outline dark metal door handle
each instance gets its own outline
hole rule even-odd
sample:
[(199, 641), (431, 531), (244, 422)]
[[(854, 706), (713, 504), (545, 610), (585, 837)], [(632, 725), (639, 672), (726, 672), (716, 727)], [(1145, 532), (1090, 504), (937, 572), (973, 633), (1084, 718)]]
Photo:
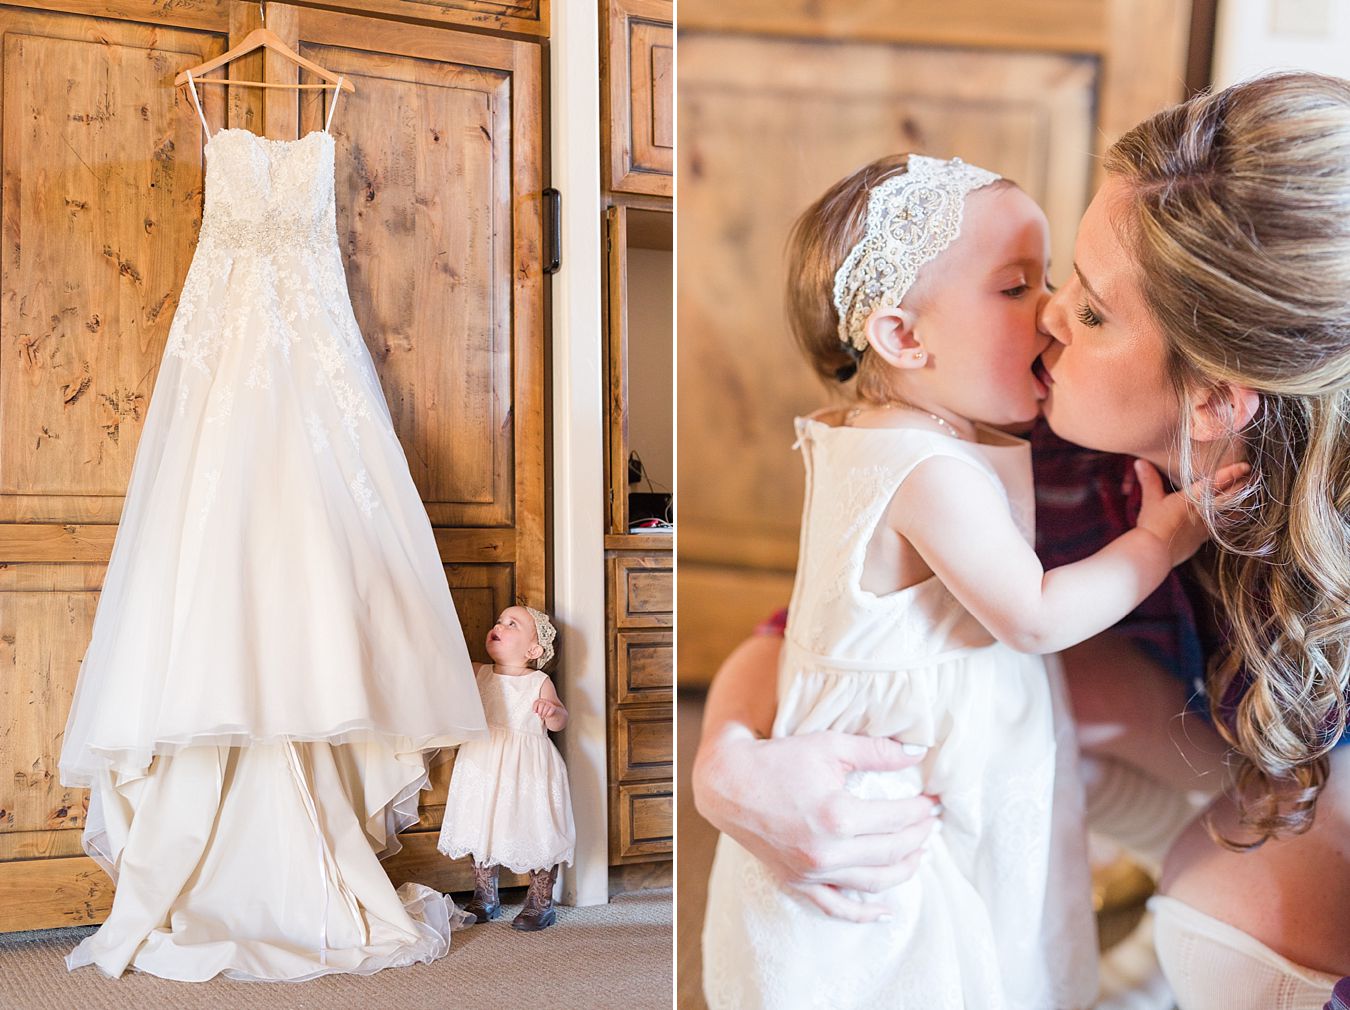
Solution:
[(545, 274), (555, 274), (561, 267), (561, 230), (562, 204), (561, 193), (555, 188), (550, 187), (543, 190), (543, 197), (548, 206), (548, 214), (547, 257), (544, 269)]

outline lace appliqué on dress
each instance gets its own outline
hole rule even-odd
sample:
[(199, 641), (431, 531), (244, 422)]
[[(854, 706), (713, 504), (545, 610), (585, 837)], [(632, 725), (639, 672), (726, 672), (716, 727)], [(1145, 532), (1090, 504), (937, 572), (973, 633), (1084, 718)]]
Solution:
[(212, 424), (219, 423), (229, 419), (233, 409), (234, 397), (234, 391), (227, 389), (221, 393), (213, 407), (206, 417), (206, 424)]
[[(226, 353), (243, 355), (245, 390), (266, 394), (281, 375), (294, 375), (293, 355), (308, 355), (319, 367), (310, 372), (331, 397), (349, 452), (343, 464), (350, 493), (366, 517), (378, 506), (378, 497), (368, 472), (358, 464), (361, 435), (373, 422), (385, 436), (394, 435), (387, 417), (372, 408), (369, 369), (362, 367), (366, 347), (353, 314), (337, 241), (333, 197), (333, 143), (321, 130), (291, 142), (270, 141), (240, 129), (218, 131), (207, 144), (207, 186), (217, 194), (203, 222), (196, 252), (183, 287), (167, 340), (166, 356), (185, 362), (175, 410), (184, 417), (199, 383), (212, 383)], [(331, 432), (318, 413), (311, 411), (304, 421), (314, 453), (332, 453)], [(204, 420), (208, 424), (227, 420), (235, 403), (231, 395), (217, 402)], [(221, 319), (199, 319), (204, 311), (219, 312), (226, 307)]]
[(204, 528), (208, 520), (210, 511), (214, 503), (218, 489), (220, 474), (220, 470), (212, 470), (203, 475), (203, 482), (202, 503), (199, 511), (198, 522), (199, 529)]
[(375, 495), (369, 484), (369, 476), (366, 470), (362, 468), (353, 479), (350, 485), (350, 489), (358, 505), (366, 516), (370, 516), (378, 503)]

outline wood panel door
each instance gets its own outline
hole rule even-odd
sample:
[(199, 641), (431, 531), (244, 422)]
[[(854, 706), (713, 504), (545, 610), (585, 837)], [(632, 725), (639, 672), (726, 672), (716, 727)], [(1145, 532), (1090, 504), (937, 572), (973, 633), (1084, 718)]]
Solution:
[(608, 0), (602, 10), (603, 89), (602, 94), (602, 169), (607, 189), (615, 193), (672, 197), (674, 186), (674, 6), (671, 0)]
[[(3, 244), (0, 248), (0, 691), (0, 930), (101, 921), (112, 895), (107, 879), (80, 851), (85, 794), (60, 787), (57, 763), (68, 705), (88, 636), (146, 406), (200, 223), (203, 173), (202, 129), (185, 91), (172, 89), (174, 75), (227, 48), (259, 23), (257, 4), (220, 0), (168, 7), (156, 0), (105, 7), (72, 0), (68, 12), (0, 7), (0, 169), (3, 173)], [(335, 116), (338, 231), (355, 313), (375, 361), (415, 481), (422, 494), (472, 655), (483, 660), (482, 639), (496, 612), (517, 599), (542, 606), (545, 594), (543, 388), (544, 327), (541, 240), (542, 134), (540, 49), (537, 44), (365, 16), (269, 3), (266, 23), (304, 55), (356, 81), (357, 93), (342, 95)], [(243, 126), (277, 139), (322, 127), (329, 93), (209, 87), (201, 88), (211, 126)], [(390, 870), (396, 881), (415, 877), (444, 888), (464, 886), (465, 872), (431, 858), (450, 766), (446, 761), (423, 797), (422, 821)], [(249, 79), (294, 80), (295, 66), (258, 53), (228, 70)]]
[(1054, 274), (1068, 269), (1076, 224), (1094, 189), (1095, 155), (1125, 128), (1181, 96), (1189, 3), (1032, 0), (1009, 6), (989, 0), (912, 0), (899, 18), (890, 3), (689, 1), (681, 5), (679, 47), (679, 347), (680, 626), (678, 668), (682, 684), (705, 684), (728, 651), (774, 608), (787, 604), (796, 556), (803, 480), (800, 460), (792, 450), (792, 417), (824, 403), (829, 395), (804, 364), (783, 320), (783, 249), (792, 220), (831, 182), (883, 153), (908, 150), (964, 158), (1008, 175), (1044, 206), (1051, 220)]

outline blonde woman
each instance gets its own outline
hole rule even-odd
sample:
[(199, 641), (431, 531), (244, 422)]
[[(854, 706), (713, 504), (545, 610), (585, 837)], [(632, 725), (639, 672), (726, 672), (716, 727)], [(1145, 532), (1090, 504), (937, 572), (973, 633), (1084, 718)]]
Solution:
[[(1088, 758), (1088, 821), (1162, 863), (1161, 894), (1154, 902), (1160, 959), (1182, 1010), (1321, 1010), (1337, 978), (1350, 969), (1350, 750), (1345, 741), (1350, 670), (1350, 82), (1290, 73), (1257, 79), (1161, 112), (1123, 137), (1106, 156), (1107, 179), (1083, 218), (1068, 281), (1045, 306), (1041, 324), (1052, 344), (1031, 366), (1050, 388), (1044, 411), (1050, 430), (1078, 446), (1152, 460), (1179, 484), (1244, 458), (1254, 469), (1245, 498), (1222, 512), (1205, 502), (1215, 542), (1120, 626), (1064, 654), (1081, 743)], [(927, 800), (860, 800), (845, 793), (843, 779), (852, 769), (903, 768), (919, 760), (898, 742), (830, 733), (768, 741), (780, 638), (763, 634), (742, 645), (722, 669), (711, 693), (693, 783), (700, 812), (767, 864), (804, 899), (837, 916), (865, 921), (880, 914), (874, 904), (851, 901), (840, 888), (882, 892), (910, 874), (932, 808)], [(1125, 481), (1129, 460), (1075, 449), (1037, 432), (1038, 540), (1048, 566), (1090, 554), (1132, 521), (1137, 495)], [(1218, 795), (1196, 819), (1183, 794), (1198, 788)]]

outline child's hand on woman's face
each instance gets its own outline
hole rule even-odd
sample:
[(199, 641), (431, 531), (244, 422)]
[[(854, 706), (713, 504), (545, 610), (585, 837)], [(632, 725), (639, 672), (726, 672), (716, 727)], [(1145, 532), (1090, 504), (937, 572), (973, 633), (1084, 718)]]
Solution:
[(1222, 496), (1230, 495), (1240, 487), (1251, 468), (1248, 463), (1237, 463), (1221, 468), (1213, 477), (1196, 482), (1189, 491), (1166, 493), (1158, 470), (1150, 463), (1141, 459), (1135, 461), (1135, 471), (1140, 484), (1143, 499), (1136, 526), (1153, 534), (1168, 548), (1172, 566), (1176, 566), (1189, 559), (1209, 539), (1209, 531), (1191, 499), (1200, 495), (1207, 479)]

